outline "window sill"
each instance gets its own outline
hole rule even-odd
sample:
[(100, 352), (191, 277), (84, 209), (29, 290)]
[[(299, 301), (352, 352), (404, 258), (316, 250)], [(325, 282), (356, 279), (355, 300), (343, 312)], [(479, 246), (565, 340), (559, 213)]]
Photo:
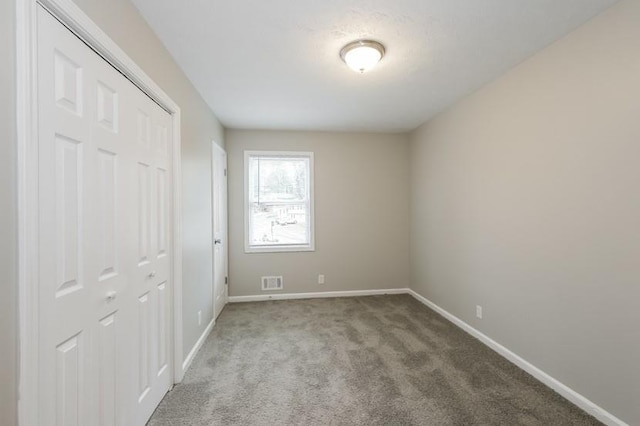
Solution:
[(315, 247), (313, 245), (309, 246), (276, 246), (254, 247), (249, 247), (245, 246), (245, 250), (244, 250), (246, 254), (263, 253), (281, 253), (304, 252), (311, 252), (315, 251)]

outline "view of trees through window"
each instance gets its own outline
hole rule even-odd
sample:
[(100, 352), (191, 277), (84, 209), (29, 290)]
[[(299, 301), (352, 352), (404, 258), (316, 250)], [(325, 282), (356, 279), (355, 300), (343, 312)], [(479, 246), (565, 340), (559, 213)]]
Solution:
[(248, 195), (249, 206), (248, 217), (249, 245), (254, 247), (285, 246), (296, 246), (300, 247), (309, 246), (311, 237), (310, 228), (310, 155), (279, 155), (275, 153), (271, 155), (263, 155), (253, 154), (248, 157)]

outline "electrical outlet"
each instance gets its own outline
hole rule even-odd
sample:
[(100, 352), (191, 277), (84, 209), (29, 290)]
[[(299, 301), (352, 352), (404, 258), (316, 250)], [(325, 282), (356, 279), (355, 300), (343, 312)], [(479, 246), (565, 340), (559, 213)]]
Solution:
[(482, 308), (482, 306), (478, 305), (476, 305), (476, 316), (478, 319), (482, 319), (483, 315)]
[(323, 274), (319, 274), (318, 277), (318, 284), (324, 284), (325, 282), (325, 275)]
[(202, 323), (202, 312), (200, 311), (198, 311), (197, 315), (198, 325), (200, 326)]

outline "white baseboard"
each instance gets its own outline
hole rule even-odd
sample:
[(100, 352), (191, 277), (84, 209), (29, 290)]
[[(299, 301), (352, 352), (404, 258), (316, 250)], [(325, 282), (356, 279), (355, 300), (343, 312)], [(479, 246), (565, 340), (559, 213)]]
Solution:
[(603, 423), (610, 426), (628, 426), (627, 424), (588, 399), (570, 388), (535, 366), (484, 334), (413, 290), (409, 288), (407, 292), (419, 301), (438, 313), (457, 326), (483, 343), (508, 360), (540, 381), (577, 406)]
[(182, 366), (182, 376), (183, 378), (186, 371), (187, 371), (201, 347), (202, 347), (206, 339), (213, 329), (215, 323), (215, 319), (212, 319), (205, 329), (200, 337), (184, 360)]
[(402, 288), (400, 289), (363, 290), (351, 291), (331, 291), (323, 292), (301, 293), (287, 293), (265, 294), (246, 296), (230, 296), (228, 299), (229, 303), (254, 302), (258, 301), (279, 300), (307, 299), (320, 298), (352, 297), (359, 296), (383, 295), (388, 294), (405, 294), (409, 293), (409, 288)]

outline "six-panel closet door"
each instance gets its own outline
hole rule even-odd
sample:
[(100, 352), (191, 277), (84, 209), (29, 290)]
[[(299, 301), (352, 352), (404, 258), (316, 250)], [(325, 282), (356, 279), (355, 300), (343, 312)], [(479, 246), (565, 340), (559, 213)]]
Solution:
[(43, 9), (38, 7), (38, 107), (40, 275), (39, 280), (39, 417), (41, 425), (121, 425), (144, 424), (171, 385), (171, 226), (171, 116), (161, 108)]

